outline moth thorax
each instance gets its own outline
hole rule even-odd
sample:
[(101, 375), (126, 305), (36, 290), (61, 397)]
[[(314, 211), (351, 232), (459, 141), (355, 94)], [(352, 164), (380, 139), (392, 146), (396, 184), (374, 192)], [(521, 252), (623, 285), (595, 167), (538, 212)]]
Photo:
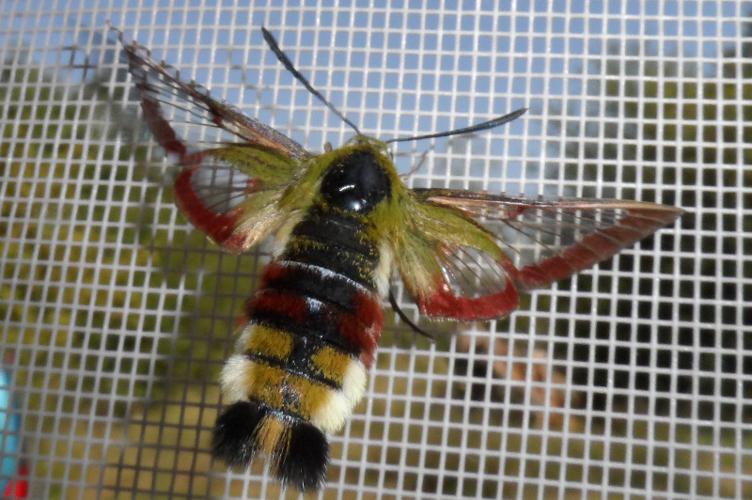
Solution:
[(321, 186), (321, 193), (325, 201), (332, 206), (346, 210), (361, 213), (369, 213), (382, 199), (390, 197), (391, 187), (389, 177), (375, 155), (369, 151), (356, 151), (334, 161), (324, 176)]

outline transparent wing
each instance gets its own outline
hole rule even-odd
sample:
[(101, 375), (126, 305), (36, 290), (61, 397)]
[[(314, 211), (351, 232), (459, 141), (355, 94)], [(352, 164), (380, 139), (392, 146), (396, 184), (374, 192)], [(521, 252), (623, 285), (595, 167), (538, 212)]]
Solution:
[(184, 167), (175, 182), (175, 192), (178, 205), (190, 221), (226, 250), (236, 253), (244, 251), (274, 232), (286, 218), (287, 211), (281, 208), (278, 203), (299, 165), (295, 162), (269, 151), (253, 146), (240, 145), (195, 153), (183, 158)]
[(125, 44), (120, 34), (131, 75), (139, 92), (144, 118), (158, 142), (169, 152), (177, 155), (181, 160), (190, 154), (202, 149), (220, 147), (229, 143), (238, 142), (259, 146), (293, 159), (301, 160), (311, 156), (302, 146), (275, 130), (243, 114), (231, 105), (211, 98), (208, 90), (196, 83), (182, 81), (178, 70), (164, 63), (157, 62), (151, 58), (149, 50), (135, 42)]
[[(683, 213), (679, 208), (649, 203), (615, 200), (567, 200), (547, 201), (443, 189), (415, 190), (418, 199), (458, 210), (488, 231), (516, 269), (514, 280), (519, 289), (528, 289), (545, 286), (576, 273), (612, 256), (621, 250), (650, 235), (660, 228), (674, 222)], [(453, 260), (468, 264), (454, 264), (454, 268), (461, 267), (472, 268), (476, 259), (456, 255)]]
[(516, 308), (518, 304), (515, 276), (516, 270), (494, 240), (493, 236), (464, 214), (450, 207), (444, 207), (411, 197), (402, 203), (403, 210), (401, 214), (402, 228), (393, 252), (403, 283), (416, 302), (421, 312), (430, 316), (464, 320), (484, 319), (504, 316)]
[(181, 81), (178, 71), (168, 65), (151, 60), (147, 49), (134, 42), (123, 45), (129, 68), (139, 94), (144, 118), (155, 138), (167, 152), (176, 155), (183, 168), (174, 183), (177, 203), (189, 220), (223, 248), (235, 253), (242, 252), (272, 233), (284, 220), (287, 214), (278, 204), (283, 192), (296, 178), (305, 159), (312, 157), (300, 145), (256, 120), (247, 117), (231, 106), (212, 99), (206, 89), (195, 83)]

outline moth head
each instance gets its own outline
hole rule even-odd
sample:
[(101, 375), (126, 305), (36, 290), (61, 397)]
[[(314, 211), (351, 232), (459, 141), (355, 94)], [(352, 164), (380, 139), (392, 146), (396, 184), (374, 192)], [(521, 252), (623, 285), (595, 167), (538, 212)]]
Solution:
[(322, 200), (330, 206), (342, 210), (359, 213), (364, 215), (370, 213), (382, 200), (388, 200), (392, 197), (394, 167), (388, 157), (384, 143), (358, 135), (353, 141), (353, 144), (334, 151), (321, 180), (320, 191)]

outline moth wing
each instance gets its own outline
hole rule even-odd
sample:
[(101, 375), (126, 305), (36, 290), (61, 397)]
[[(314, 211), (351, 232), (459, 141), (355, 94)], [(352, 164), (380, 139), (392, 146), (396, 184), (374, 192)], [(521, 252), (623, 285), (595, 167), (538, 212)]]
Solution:
[[(480, 319), (504, 316), (516, 307), (517, 292), (546, 286), (572, 275), (610, 257), (666, 225), (673, 223), (682, 213), (681, 209), (650, 203), (615, 200), (610, 201), (569, 199), (548, 201), (444, 189), (414, 190), (415, 203), (444, 208), (464, 220), (468, 238), (461, 235), (452, 235), (442, 243), (442, 233), (436, 231), (436, 223), (421, 238), (433, 240), (438, 246), (438, 266), (433, 268), (435, 284), (430, 295), (418, 291), (417, 298), (422, 310), (428, 314), (461, 319)], [(495, 249), (489, 251), (487, 242), (482, 248), (473, 243), (479, 230), (491, 241)], [(402, 270), (402, 278), (407, 283), (411, 280), (409, 272)], [(415, 293), (417, 283), (407, 286)], [(452, 227), (452, 231), (463, 231), (458, 227)], [(485, 271), (479, 268), (489, 266)]]
[(396, 266), (399, 270), (406, 289), (415, 300), (421, 312), (429, 316), (463, 320), (488, 319), (502, 316), (514, 310), (518, 304), (518, 295), (514, 278), (515, 270), (511, 262), (494, 241), (493, 235), (456, 209), (421, 200), (412, 195), (404, 205), (400, 235), (392, 249)]
[(236, 108), (226, 103), (213, 99), (207, 89), (192, 81), (188, 82), (181, 79), (179, 71), (171, 66), (151, 58), (149, 50), (135, 42), (123, 43), (124, 51), (135, 86), (138, 90), (144, 119), (158, 142), (167, 152), (177, 155), (182, 161), (187, 155), (202, 149), (211, 149), (235, 142), (259, 146), (293, 159), (302, 160), (312, 156), (303, 147), (291, 139), (258, 121), (245, 115)]
[(226, 250), (237, 253), (247, 249), (275, 230), (287, 215), (277, 203), (285, 189), (298, 174), (302, 163), (312, 156), (294, 141), (265, 125), (244, 115), (234, 107), (213, 99), (205, 88), (194, 82), (184, 82), (175, 68), (152, 59), (148, 50), (137, 43), (123, 44), (130, 71), (139, 94), (144, 119), (155, 138), (168, 153), (176, 155), (183, 168), (175, 182), (176, 202), (190, 221)]
[(618, 200), (563, 199), (552, 201), (441, 189), (420, 191), (420, 197), (429, 202), (456, 209), (482, 226), (493, 235), (497, 243), (513, 260), (517, 269), (516, 282), (521, 289), (529, 289), (547, 286), (611, 257), (621, 250), (650, 235), (662, 227), (673, 223), (682, 213), (681, 209), (652, 203)]
[(223, 248), (234, 253), (243, 252), (274, 232), (290, 214), (278, 203), (300, 167), (299, 163), (272, 151), (249, 145), (239, 145), (198, 152), (186, 156), (183, 160), (184, 167), (177, 177), (175, 183), (175, 192), (177, 204), (192, 223), (207, 234), (211, 239)]

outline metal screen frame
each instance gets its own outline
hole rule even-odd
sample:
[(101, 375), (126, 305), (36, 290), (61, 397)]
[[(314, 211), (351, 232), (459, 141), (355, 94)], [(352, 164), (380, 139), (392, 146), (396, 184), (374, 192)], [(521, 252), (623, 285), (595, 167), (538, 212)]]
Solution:
[[(233, 344), (235, 320), (269, 256), (265, 247), (240, 257), (223, 254), (187, 223), (174, 205), (171, 184), (175, 171), (143, 126), (121, 52), (107, 21), (220, 96), (314, 151), (346, 142), (352, 132), (290, 77), (264, 44), (258, 27), (265, 25), (312, 83), (367, 134), (383, 139), (466, 126), (526, 106), (529, 114), (508, 126), (473, 136), (396, 145), (395, 162), (402, 173), (421, 163), (408, 184), (541, 195), (632, 199), (677, 205), (687, 210), (680, 221), (600, 266), (524, 298), (518, 311), (503, 320), (462, 325), (454, 336), (449, 325), (427, 324), (445, 333), (434, 343), (414, 334), (386, 309), (387, 325), (364, 400), (341, 434), (333, 436), (328, 484), (318, 498), (558, 498), (594, 496), (743, 498), (752, 496), (752, 308), (752, 2), (743, 1), (519, 1), (356, 3), (276, 6), (272, 3), (199, 2), (15, 1), (1, 1), (0, 178), (0, 341), (11, 399), (0, 412), (21, 417), (18, 429), (6, 419), (0, 456), (25, 463), (31, 497), (296, 498), (296, 493), (281, 490), (260, 462), (247, 471), (228, 471), (210, 458), (208, 442), (220, 402), (217, 375)], [(403, 307), (418, 320), (416, 308), (408, 300)], [(23, 445), (13, 449), (10, 436), (17, 436)]]

